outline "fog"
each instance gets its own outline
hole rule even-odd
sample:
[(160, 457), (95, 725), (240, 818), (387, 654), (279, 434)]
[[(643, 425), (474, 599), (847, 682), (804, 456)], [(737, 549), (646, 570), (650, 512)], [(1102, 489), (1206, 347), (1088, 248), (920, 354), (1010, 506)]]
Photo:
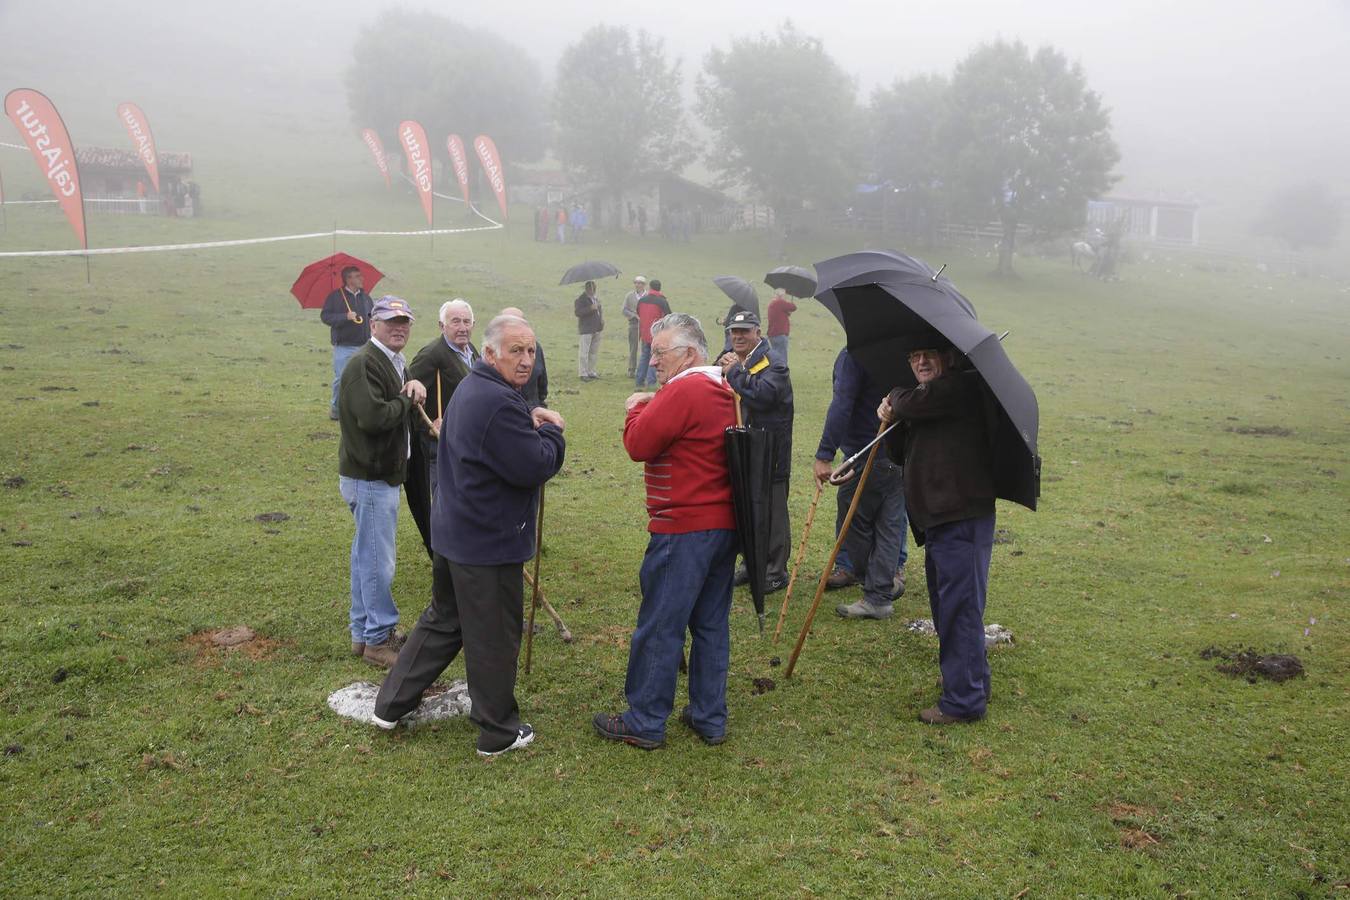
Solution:
[[(787, 0), (773, 5), (637, 0), (622, 5), (579, 0), (567, 3), (529, 1), (489, 4), (422, 4), (459, 21), (498, 32), (531, 54), (548, 80), (562, 48), (596, 22), (642, 28), (666, 39), (668, 52), (683, 59), (687, 92), (710, 46), (727, 46), (732, 37), (772, 30), (786, 17), (802, 32), (821, 38), (827, 51), (857, 80), (861, 101), (878, 85), (923, 72), (947, 72), (977, 44), (999, 37), (1055, 46), (1084, 67), (1090, 83), (1110, 108), (1121, 153), (1119, 194), (1197, 200), (1204, 210), (1229, 211), (1245, 222), (1271, 190), (1294, 181), (1321, 180), (1345, 197), (1350, 191), (1350, 1), (1314, 0), (1246, 4), (1209, 0), (1107, 3), (912, 0), (885, 8), (872, 2)], [(350, 124), (341, 80), (349, 48), (381, 9), (399, 5), (371, 0), (296, 0), (284, 5), (248, 0), (226, 3), (86, 2), (52, 5), (34, 0), (0, 1), (0, 92), (24, 85), (47, 91), (62, 109), (110, 110), (122, 99), (137, 99), (152, 111), (163, 149), (173, 149), (172, 117), (195, 117), (193, 136), (210, 116), (228, 114), (231, 128), (247, 125), (234, 117), (261, 105), (323, 123), (337, 139)], [(111, 115), (91, 133), (78, 117), (66, 112), (76, 141), (119, 141)], [(1211, 215), (1206, 225), (1224, 226)]]

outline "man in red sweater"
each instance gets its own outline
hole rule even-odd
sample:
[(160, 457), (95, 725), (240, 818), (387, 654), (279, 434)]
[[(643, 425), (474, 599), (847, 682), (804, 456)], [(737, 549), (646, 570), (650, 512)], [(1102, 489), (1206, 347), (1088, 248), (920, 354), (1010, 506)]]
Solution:
[(790, 327), (790, 315), (797, 310), (796, 304), (787, 297), (785, 289), (778, 288), (767, 309), (767, 329), (766, 333), (770, 346), (781, 358), (786, 365), (788, 358)]
[(674, 707), (677, 673), (683, 652), (685, 631), (693, 634), (688, 666), (689, 705), (682, 709), (679, 719), (707, 744), (719, 744), (725, 739), (727, 674), (729, 666), (729, 616), (736, 545), (734, 512), (725, 447), (725, 429), (735, 424), (733, 399), (719, 367), (707, 365), (707, 342), (698, 320), (688, 315), (670, 314), (653, 323), (651, 358), (660, 388), (656, 393), (633, 393), (627, 400), (623, 444), (631, 458), (644, 464), (650, 539), (639, 574), (643, 598), (632, 638), (625, 690), (630, 709), (622, 714), (596, 713), (592, 723), (600, 736), (650, 750), (663, 745), (666, 721)]
[(672, 312), (667, 299), (662, 292), (660, 279), (652, 279), (646, 292), (638, 299), (636, 308), (638, 316), (641, 351), (637, 366), (635, 379), (638, 390), (648, 385), (657, 383), (655, 367), (651, 365), (653, 357), (651, 328), (654, 322)]

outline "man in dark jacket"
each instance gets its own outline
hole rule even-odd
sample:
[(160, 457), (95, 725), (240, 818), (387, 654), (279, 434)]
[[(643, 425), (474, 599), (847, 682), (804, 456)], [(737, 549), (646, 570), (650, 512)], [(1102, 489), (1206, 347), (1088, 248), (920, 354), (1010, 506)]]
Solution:
[(330, 404), (330, 419), (338, 420), (338, 398), (339, 380), (347, 362), (370, 338), (369, 318), (373, 302), (363, 288), (363, 276), (357, 266), (349, 266), (341, 270), (342, 286), (328, 295), (321, 311), (320, 320), (329, 326), (333, 368), (332, 393)]
[(350, 557), (351, 596), (350, 625), (353, 654), (376, 666), (388, 667), (395, 658), (397, 643), (395, 627), (400, 617), (390, 592), (395, 570), (395, 538), (401, 486), (405, 480), (411, 447), (409, 425), (412, 404), (425, 401), (425, 388), (417, 379), (407, 380), (403, 353), (414, 317), (406, 301), (394, 296), (383, 296), (374, 304), (370, 314), (371, 340), (352, 357), (342, 374), (339, 386), (340, 435), (339, 454), (340, 493), (354, 515), (355, 530)]
[(599, 377), (596, 367), (601, 335), (604, 327), (603, 312), (597, 296), (595, 281), (586, 281), (583, 292), (574, 300), (574, 313), (578, 321), (579, 346), (578, 363), (580, 381), (593, 381)]
[(463, 299), (457, 298), (442, 304), (439, 314), (440, 334), (417, 352), (409, 367), (410, 376), (423, 383), (427, 390), (428, 417), (433, 420), (430, 431), (418, 418), (422, 456), (429, 469), (429, 494), (434, 497), (437, 485), (436, 461), (437, 455), (437, 439), (444, 410), (459, 383), (466, 377), (479, 355), (471, 340), (474, 318), (471, 306)]
[[(787, 498), (791, 467), (792, 430), (794, 413), (793, 394), (788, 367), (762, 336), (758, 317), (752, 312), (742, 310), (731, 317), (727, 325), (731, 350), (718, 360), (728, 384), (741, 398), (745, 424), (765, 429), (773, 435), (774, 472), (772, 476), (772, 496), (769, 554), (766, 563), (766, 592), (773, 592), (786, 587), (790, 532)], [(737, 583), (748, 581), (748, 574), (743, 568), (737, 572)]]
[(374, 713), (378, 727), (389, 729), (418, 706), (422, 693), (464, 648), (472, 719), (478, 727), (477, 753), (490, 757), (526, 746), (535, 738), (532, 726), (521, 722), (514, 691), (523, 619), (523, 564), (535, 554), (538, 491), (564, 464), (563, 417), (542, 407), (530, 410), (520, 392), (535, 362), (535, 339), (527, 321), (503, 314), (490, 322), (484, 335), (484, 355), (457, 389), (445, 411), (438, 455), (441, 491), (433, 511), (432, 540), (434, 549), (432, 602), (420, 618), (378, 694)]
[[(905, 533), (905, 501), (901, 470), (879, 452), (859, 501), (843, 548), (847, 553), (847, 563), (842, 553), (836, 561), (837, 568), (828, 578), (831, 587), (863, 582), (863, 598), (854, 603), (836, 605), (836, 614), (846, 618), (888, 619), (893, 613), (893, 601), (904, 592), (903, 567), (906, 558)], [(874, 382), (846, 348), (837, 356), (833, 376), (833, 393), (813, 468), (819, 481), (827, 483), (836, 451), (850, 457), (875, 437), (880, 427), (876, 409), (886, 390)], [(838, 486), (836, 532), (838, 532), (857, 488), (861, 466), (854, 467), (854, 474)]]
[(979, 374), (957, 369), (955, 353), (936, 333), (926, 345), (909, 353), (909, 363), (918, 383), (917, 388), (893, 390), (876, 411), (885, 422), (898, 418), (905, 424), (887, 439), (891, 457), (902, 462), (909, 513), (918, 540), (925, 548), (925, 567), (931, 611), (939, 639), (942, 693), (937, 705), (920, 712), (920, 720), (931, 725), (976, 721), (984, 716), (990, 692), (990, 672), (985, 649), (983, 619), (995, 522), (995, 503), (988, 406)]

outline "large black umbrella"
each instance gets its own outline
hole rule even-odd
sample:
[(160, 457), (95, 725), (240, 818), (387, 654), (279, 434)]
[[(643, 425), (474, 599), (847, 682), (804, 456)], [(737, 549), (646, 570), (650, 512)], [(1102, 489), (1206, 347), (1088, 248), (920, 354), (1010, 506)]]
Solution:
[(775, 268), (765, 275), (764, 282), (774, 288), (782, 288), (791, 296), (801, 298), (814, 296), (817, 289), (816, 276), (809, 270), (803, 267), (787, 265)]
[(735, 305), (753, 313), (758, 317), (760, 313), (759, 299), (754, 287), (744, 279), (729, 275), (720, 275), (713, 278), (714, 283), (732, 300)]
[(736, 426), (726, 429), (725, 441), (735, 511), (736, 529), (749, 579), (749, 584), (761, 635), (764, 630), (766, 573), (771, 522), (773, 451), (773, 437), (763, 428)]
[(913, 386), (915, 382), (906, 358), (909, 352), (931, 342), (932, 332), (936, 331), (966, 357), (988, 387), (997, 407), (993, 441), (995, 495), (1035, 509), (1039, 490), (1040, 459), (1037, 453), (1038, 407), (1034, 392), (1010, 361), (997, 336), (976, 319), (973, 305), (946, 279), (919, 260), (895, 252), (869, 251), (837, 257), (815, 265), (819, 278), (817, 296), (843, 323), (850, 352), (875, 380), (886, 386)]
[(568, 269), (558, 284), (564, 285), (582, 282), (619, 275), (620, 271), (617, 267), (607, 261), (599, 260), (587, 260)]

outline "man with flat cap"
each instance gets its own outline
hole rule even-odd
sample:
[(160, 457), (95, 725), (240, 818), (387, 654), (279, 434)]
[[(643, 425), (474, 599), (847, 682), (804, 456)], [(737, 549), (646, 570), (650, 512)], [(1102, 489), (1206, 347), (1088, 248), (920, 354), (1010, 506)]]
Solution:
[(389, 294), (375, 302), (370, 313), (371, 339), (347, 362), (339, 382), (339, 488), (354, 517), (355, 529), (350, 556), (351, 602), (349, 617), (352, 654), (377, 667), (387, 668), (396, 657), (398, 612), (390, 591), (395, 570), (395, 539), (401, 487), (406, 478), (411, 446), (410, 421), (413, 404), (423, 403), (427, 394), (421, 382), (408, 378), (404, 353), (414, 316), (407, 302)]
[(424, 692), (461, 650), (465, 650), (471, 721), (478, 726), (477, 753), (490, 758), (531, 744), (535, 735), (531, 725), (522, 722), (514, 692), (523, 621), (523, 563), (535, 556), (538, 491), (561, 468), (564, 458), (563, 418), (545, 407), (529, 408), (521, 392), (534, 368), (536, 347), (533, 331), (525, 320), (515, 315), (498, 315), (484, 332), (483, 355), (458, 387), (446, 408), (438, 453), (440, 490), (432, 514), (433, 576), (432, 597), (378, 693), (374, 711), (376, 725), (389, 730), (417, 707)]

